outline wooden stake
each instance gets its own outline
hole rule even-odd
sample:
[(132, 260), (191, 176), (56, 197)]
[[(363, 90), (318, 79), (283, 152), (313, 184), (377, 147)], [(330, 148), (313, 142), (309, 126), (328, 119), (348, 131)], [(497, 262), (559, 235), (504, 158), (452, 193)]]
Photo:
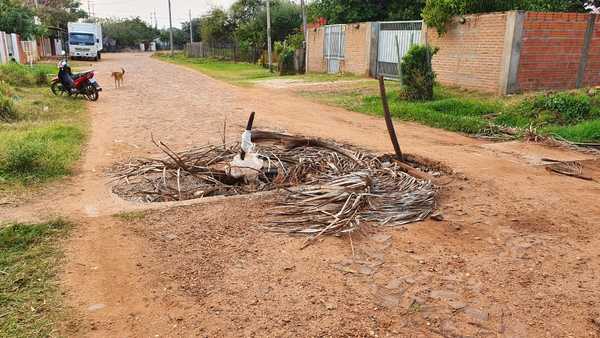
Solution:
[(380, 75), (379, 80), (380, 93), (383, 106), (386, 125), (388, 130), (391, 141), (393, 145), (396, 157), (399, 161), (404, 161), (403, 155), (396, 135), (393, 123), (391, 116), (387, 99), (385, 86), (384, 77)]

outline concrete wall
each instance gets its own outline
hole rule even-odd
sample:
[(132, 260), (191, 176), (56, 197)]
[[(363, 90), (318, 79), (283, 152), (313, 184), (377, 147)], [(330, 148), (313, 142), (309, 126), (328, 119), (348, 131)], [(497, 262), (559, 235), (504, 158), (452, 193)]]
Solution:
[(428, 43), (440, 49), (432, 60), (433, 69), (437, 74), (437, 80), (441, 83), (447, 85), (460, 86), (464, 88), (497, 93), (502, 93), (501, 78), (504, 67), (503, 61), (508, 13), (489, 13), (491, 14), (471, 15), (465, 17), (466, 21), (463, 25), (456, 19), (449, 25), (447, 33), (440, 37), (435, 29), (426, 27)]
[[(369, 76), (370, 58), (371, 30), (371, 23), (356, 23), (354, 24), (347, 24), (345, 28), (345, 36), (344, 59), (341, 68), (342, 73), (350, 73), (365, 76)], [(313, 29), (309, 29), (308, 40), (308, 72), (327, 72), (324, 56), (324, 27), (320, 27)]]

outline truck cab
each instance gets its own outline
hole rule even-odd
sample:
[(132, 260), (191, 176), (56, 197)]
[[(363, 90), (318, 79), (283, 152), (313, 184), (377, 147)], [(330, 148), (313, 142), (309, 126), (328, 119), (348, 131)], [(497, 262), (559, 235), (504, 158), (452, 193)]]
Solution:
[(92, 59), (96, 61), (101, 58), (102, 42), (101, 26), (94, 23), (68, 23), (69, 43), (69, 56), (73, 59)]

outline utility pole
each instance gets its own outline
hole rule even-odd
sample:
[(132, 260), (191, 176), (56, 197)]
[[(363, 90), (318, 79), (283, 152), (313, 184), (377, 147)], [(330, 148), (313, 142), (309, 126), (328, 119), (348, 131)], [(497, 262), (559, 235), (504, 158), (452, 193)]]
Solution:
[(174, 56), (173, 34), (172, 21), (171, 4), (171, 0), (168, 0), (169, 15), (170, 33), (170, 44), (171, 56)]
[(193, 26), (192, 21), (191, 8), (189, 11), (189, 20), (190, 27), (189, 25), (190, 33), (190, 49), (193, 42)]
[(272, 64), (272, 56), (271, 35), (271, 29), (270, 8), (270, 1), (266, 0), (267, 14), (267, 31), (268, 57), (268, 61), (269, 71), (273, 73)]
[(154, 9), (154, 22), (155, 30), (159, 29), (156, 27), (158, 26), (157, 21), (157, 16), (156, 9)]
[(92, 16), (91, 15), (91, 0), (88, 0), (87, 3), (88, 7), (87, 5), (88, 9), (88, 15)]

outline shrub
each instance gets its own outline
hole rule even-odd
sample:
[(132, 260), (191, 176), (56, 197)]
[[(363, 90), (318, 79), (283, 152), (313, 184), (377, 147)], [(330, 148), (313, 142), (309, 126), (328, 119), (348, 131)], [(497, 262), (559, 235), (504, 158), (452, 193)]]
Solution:
[(424, 8), (422, 14), (423, 19), (427, 26), (436, 28), (439, 35), (443, 35), (447, 30), (447, 25), (451, 20), (453, 16), (458, 15), (464, 12), (464, 3), (459, 0), (427, 0)]
[(295, 50), (294, 46), (288, 44), (286, 40), (282, 42), (275, 42), (275, 52), (279, 55), (279, 59), (278, 66), (280, 75), (292, 75), (296, 73), (294, 62)]
[(431, 100), (433, 97), (433, 89), (436, 77), (431, 65), (431, 59), (438, 50), (428, 46), (414, 45), (409, 50), (402, 60), (401, 67), (401, 80), (404, 87), (404, 93), (407, 98), (414, 100)]

